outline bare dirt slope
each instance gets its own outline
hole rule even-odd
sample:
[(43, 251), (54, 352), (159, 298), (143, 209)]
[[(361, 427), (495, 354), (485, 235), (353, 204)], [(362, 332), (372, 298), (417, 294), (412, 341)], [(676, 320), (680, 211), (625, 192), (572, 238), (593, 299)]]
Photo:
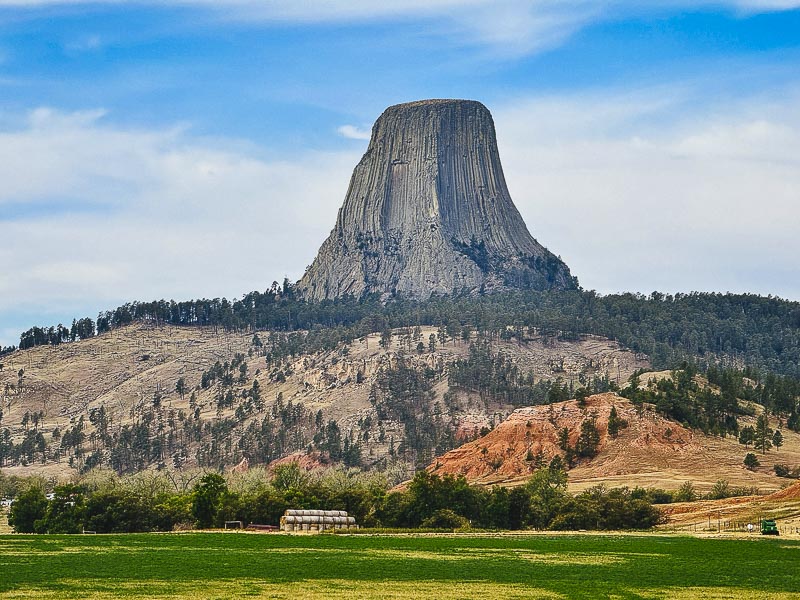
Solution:
[[(88, 419), (91, 409), (105, 407), (112, 431), (141, 418), (142, 410), (151, 407), (156, 393), (161, 397), (160, 413), (166, 423), (178, 413), (190, 414), (189, 398), (194, 392), (199, 419), (206, 423), (234, 417), (235, 406), (220, 409), (215, 398), (216, 388), (200, 389), (201, 375), (217, 361), (228, 362), (238, 353), (245, 355), (247, 380), (232, 386), (236, 400), (258, 380), (266, 407), (246, 416), (232, 433), (231, 452), (236, 453), (236, 437), (251, 422), (259, 422), (281, 393), (284, 402), (302, 403), (309, 411), (323, 410), (325, 420), (337, 419), (344, 433), (359, 426), (359, 420), (375, 412), (368, 395), (380, 369), (405, 354), (417, 366), (439, 369), (434, 390), (439, 400), (447, 390), (447, 364), (468, 354), (470, 343), (460, 340), (437, 345), (435, 351), (416, 352), (403, 345), (399, 330), (388, 348), (380, 347), (377, 333), (325, 352), (296, 356), (282, 364), (282, 377), (275, 377), (275, 370), (251, 344), (253, 336), (197, 327), (162, 327), (134, 324), (87, 340), (55, 346), (42, 346), (13, 353), (0, 358), (0, 407), (3, 413), (0, 429), (8, 428), (16, 444), (34, 427), (42, 433), (47, 445), (44, 462), (38, 457), (28, 464), (4, 465), (9, 471), (20, 473), (40, 472), (52, 475), (72, 472), (53, 432), (62, 433), (84, 416), (87, 454), (93, 449), (93, 426)], [(579, 376), (606, 375), (624, 382), (634, 370), (648, 366), (646, 357), (637, 355), (608, 340), (590, 336), (571, 343), (535, 336), (523, 342), (493, 341), (493, 350), (512, 356), (522, 371), (532, 371), (537, 378), (577, 381)], [(503, 420), (513, 408), (465, 396), (454, 413), (445, 415), (464, 431), (475, 431)], [(380, 442), (377, 425), (365, 433), (363, 454), (367, 463), (387, 454), (392, 437), (398, 445), (404, 433), (400, 423), (383, 422), (384, 436)], [(189, 389), (182, 398), (174, 388), (180, 377), (185, 379)], [(195, 447), (191, 447), (185, 466), (193, 466)], [(424, 341), (437, 330), (422, 328)], [(38, 418), (23, 425), (26, 413)], [(269, 332), (260, 332), (260, 337), (266, 341)], [(231, 456), (234, 465), (242, 456)]]
[[(612, 393), (590, 396), (583, 407), (574, 400), (551, 405), (525, 408), (514, 411), (509, 418), (486, 435), (438, 457), (428, 468), (439, 474), (462, 474), (471, 480), (484, 483), (519, 483), (536, 469), (536, 456), (540, 451), (546, 465), (555, 455), (563, 455), (558, 436), (559, 429), (568, 428), (570, 445), (575, 446), (583, 421), (594, 418), (600, 437), (597, 456), (580, 459), (569, 472), (570, 488), (576, 491), (601, 483), (611, 487), (624, 485), (676, 489), (685, 481), (691, 481), (699, 491), (708, 491), (718, 479), (727, 479), (731, 486), (756, 486), (763, 492), (779, 490), (788, 481), (774, 476), (772, 465), (776, 463), (800, 464), (800, 435), (784, 429), (785, 444), (779, 450), (760, 455), (761, 467), (749, 472), (742, 464), (744, 455), (750, 451), (732, 437), (714, 437), (688, 429), (649, 410), (638, 411), (628, 400)], [(612, 406), (628, 424), (615, 438), (608, 435), (608, 421)], [(741, 426), (754, 423), (754, 417), (741, 417)]]

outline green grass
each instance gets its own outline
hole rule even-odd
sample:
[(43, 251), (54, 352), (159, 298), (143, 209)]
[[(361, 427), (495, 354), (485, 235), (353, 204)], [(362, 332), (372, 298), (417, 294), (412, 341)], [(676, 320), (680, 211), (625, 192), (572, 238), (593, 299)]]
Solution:
[(203, 598), (209, 597), (318, 598), (332, 597), (385, 598), (427, 597), (442, 600), (450, 598), (599, 598), (800, 598), (800, 578), (796, 566), (800, 558), (800, 542), (786, 539), (715, 539), (654, 535), (532, 535), (374, 536), (188, 533), (91, 536), (0, 536), (0, 598), (114, 598), (118, 597)]

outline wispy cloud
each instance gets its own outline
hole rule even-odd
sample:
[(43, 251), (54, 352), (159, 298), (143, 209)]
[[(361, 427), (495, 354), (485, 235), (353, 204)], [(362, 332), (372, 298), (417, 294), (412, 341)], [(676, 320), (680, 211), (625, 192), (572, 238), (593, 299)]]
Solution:
[(747, 11), (756, 12), (760, 12), (790, 10), (800, 8), (800, 1), (796, 0), (732, 0), (731, 4), (735, 7)]
[[(265, 161), (250, 144), (193, 138), (184, 126), (155, 130), (121, 128), (104, 123), (104, 111), (65, 112), (40, 108), (28, 114), (15, 130), (0, 133), (0, 203), (61, 203), (58, 209), (11, 220), (0, 217), (0, 322), (8, 324), (3, 315), (22, 310), (50, 313), (55, 305), (82, 315), (86, 306), (111, 305), (126, 299), (160, 297), (231, 296), (268, 286), (273, 279), (298, 278), (331, 228), (357, 154), (349, 151), (335, 153), (307, 152), (293, 161)], [(76, 203), (98, 207), (102, 210), (72, 210)]]
[(77, 38), (65, 44), (64, 49), (69, 52), (76, 53), (94, 51), (101, 49), (103, 46), (103, 40), (100, 35), (92, 34)]
[(410, 21), (419, 22), (427, 32), (448, 38), (454, 44), (484, 46), (501, 55), (522, 55), (548, 49), (558, 45), (588, 24), (614, 19), (631, 12), (641, 14), (649, 11), (721, 9), (743, 14), (800, 9), (800, 0), (655, 0), (645, 3), (628, 0), (610, 0), (603, 2), (592, 0), (406, 0), (402, 2), (377, 2), (373, 0), (329, 0), (314, 2), (291, 0), (133, 0), (127, 3), (120, 0), (0, 0), (0, 7), (39, 9), (55, 6), (127, 5), (132, 4), (156, 7), (180, 7), (209, 11), (222, 20), (244, 21), (250, 24), (263, 23), (325, 24)]
[(800, 214), (795, 207), (800, 182), (800, 120), (794, 108), (800, 98), (800, 90), (788, 90), (768, 96), (744, 98), (724, 105), (703, 104), (703, 91), (677, 85), (678, 93), (668, 88), (571, 95), (519, 101), (495, 110), (500, 146), (511, 193), (536, 238), (563, 256), (585, 286), (603, 291), (746, 291), (800, 298), (800, 238)]
[(337, 128), (337, 132), (343, 137), (350, 139), (363, 140), (370, 140), (370, 130), (368, 129), (361, 128), (351, 125), (343, 125)]

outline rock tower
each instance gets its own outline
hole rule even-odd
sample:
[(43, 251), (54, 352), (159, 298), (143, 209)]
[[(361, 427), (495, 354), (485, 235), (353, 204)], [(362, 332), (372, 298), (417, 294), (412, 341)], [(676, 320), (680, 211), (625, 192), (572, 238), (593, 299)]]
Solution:
[(532, 237), (508, 193), (499, 157), (493, 120), (487, 108), (479, 102), (464, 100), (423, 100), (388, 107), (374, 124), (368, 149), (355, 169), (335, 227), (298, 285), (305, 298), (318, 300), (375, 293), (425, 299), (433, 294), (478, 293), (514, 288), (539, 289), (572, 288), (577, 285), (567, 266)]

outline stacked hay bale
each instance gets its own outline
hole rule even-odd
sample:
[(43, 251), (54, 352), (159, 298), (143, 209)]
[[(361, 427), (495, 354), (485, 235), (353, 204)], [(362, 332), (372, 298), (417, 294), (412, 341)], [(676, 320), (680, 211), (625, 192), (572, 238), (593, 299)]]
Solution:
[(319, 532), (332, 529), (357, 529), (359, 525), (355, 524), (355, 518), (348, 515), (346, 511), (332, 510), (312, 510), (288, 509), (280, 520), (280, 529), (287, 532)]

